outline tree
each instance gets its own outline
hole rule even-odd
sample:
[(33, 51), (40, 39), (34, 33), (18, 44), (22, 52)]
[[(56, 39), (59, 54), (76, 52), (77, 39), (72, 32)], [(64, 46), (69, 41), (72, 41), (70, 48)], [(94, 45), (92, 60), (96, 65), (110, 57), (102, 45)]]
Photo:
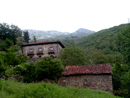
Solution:
[(113, 82), (113, 86), (114, 90), (117, 90), (121, 88), (121, 77), (122, 69), (120, 64), (119, 63), (115, 63), (113, 70), (112, 68), (113, 74), (113, 78), (112, 76)]
[(98, 50), (98, 51), (93, 52), (91, 56), (91, 58), (94, 64), (101, 64), (108, 63), (108, 59), (107, 58), (104, 54), (102, 50)]
[(71, 65), (69, 66), (74, 65), (82, 65), (86, 64), (86, 58), (85, 54), (80, 48), (76, 47), (73, 45), (67, 45), (69, 46), (65, 46), (67, 47), (63, 49), (58, 58), (61, 60), (64, 66), (69, 65), (67, 66)]
[(118, 37), (120, 44), (121, 51), (124, 56), (124, 59), (127, 64), (130, 65), (130, 24), (128, 24), (126, 28), (123, 30), (121, 32), (118, 36)]
[(8, 48), (12, 46), (13, 46), (13, 42), (11, 40), (7, 39), (4, 40), (6, 41), (0, 40), (1, 44), (0, 42), (0, 50), (5, 51), (7, 51)]
[(23, 34), (24, 32), (24, 41), (27, 43), (29, 43), (30, 38), (29, 37), (28, 31), (24, 31)]
[(63, 73), (64, 68), (60, 61), (58, 59), (54, 59), (50, 57), (44, 57), (44, 58), (36, 63), (36, 69), (35, 70), (36, 74), (36, 78), (37, 80), (50, 79), (55, 80), (57, 83), (58, 78), (60, 78), (62, 71)]
[(22, 36), (22, 32), (20, 28), (17, 26), (13, 25), (9, 25), (5, 23), (1, 24), (0, 22), (0, 39), (3, 40), (7, 39), (7, 38), (12, 41), (13, 41), (14, 44), (16, 44), (16, 39), (17, 37), (21, 37)]
[(15, 40), (17, 40), (16, 44), (19, 46), (23, 45), (24, 43), (25, 45), (24, 38), (22, 37), (17, 37), (17, 39)]
[(34, 42), (38, 42), (36, 40), (36, 37), (34, 35), (33, 38)]
[(35, 63), (32, 62), (28, 63), (21, 64), (14, 67), (14, 71), (15, 75), (22, 75), (24, 78), (24, 82), (32, 82), (37, 80), (40, 81), (44, 79), (51, 79), (56, 81), (56, 83), (59, 77), (60, 77), (62, 72), (63, 72), (64, 68), (60, 61), (57, 59), (55, 59), (55, 60), (50, 57), (44, 57), (43, 59)]

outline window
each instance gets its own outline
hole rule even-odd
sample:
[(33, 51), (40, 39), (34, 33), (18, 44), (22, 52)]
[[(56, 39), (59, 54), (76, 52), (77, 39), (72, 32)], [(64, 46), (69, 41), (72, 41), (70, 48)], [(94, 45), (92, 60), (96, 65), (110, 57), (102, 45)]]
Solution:
[(40, 52), (44, 49), (41, 48), (39, 48), (38, 51)]
[(54, 50), (53, 47), (50, 47), (50, 50)]
[(29, 48), (29, 52), (33, 52), (33, 51), (32, 47), (30, 50)]

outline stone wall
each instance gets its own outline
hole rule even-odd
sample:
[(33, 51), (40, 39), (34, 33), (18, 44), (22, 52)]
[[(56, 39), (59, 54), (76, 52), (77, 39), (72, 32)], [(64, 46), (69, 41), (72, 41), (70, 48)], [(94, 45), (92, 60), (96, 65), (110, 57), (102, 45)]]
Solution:
[[(55, 58), (56, 57), (60, 55), (59, 54), (61, 51), (62, 47), (58, 44), (57, 43), (55, 44), (47, 44), (39, 45), (25, 46), (23, 48), (23, 55), (27, 55), (28, 51), (31, 49), (35, 50), (34, 51), (34, 53), (31, 59), (31, 60), (36, 61), (39, 59), (43, 58), (45, 56), (50, 56), (50, 54), (48, 54), (48, 51), (50, 47), (53, 47), (54, 48), (54, 52), (56, 53), (53, 54)], [(40, 58), (38, 54), (37, 56), (37, 52), (39, 48), (42, 48), (43, 50), (43, 55), (41, 55)]]
[(110, 93), (113, 93), (112, 80), (112, 75), (74, 75), (72, 76), (63, 76), (59, 79), (58, 84), (58, 85), (65, 86), (77, 87), (82, 88), (88, 88), (93, 89), (106, 91)]

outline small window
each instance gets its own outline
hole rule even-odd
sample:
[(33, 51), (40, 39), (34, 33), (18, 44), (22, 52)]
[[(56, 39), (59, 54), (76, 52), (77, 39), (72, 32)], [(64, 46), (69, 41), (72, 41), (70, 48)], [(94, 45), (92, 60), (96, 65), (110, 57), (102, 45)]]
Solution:
[(33, 52), (33, 49), (29, 49), (29, 52)]
[(50, 50), (54, 50), (53, 47), (50, 47)]
[(39, 48), (38, 51), (42, 51), (42, 48)]

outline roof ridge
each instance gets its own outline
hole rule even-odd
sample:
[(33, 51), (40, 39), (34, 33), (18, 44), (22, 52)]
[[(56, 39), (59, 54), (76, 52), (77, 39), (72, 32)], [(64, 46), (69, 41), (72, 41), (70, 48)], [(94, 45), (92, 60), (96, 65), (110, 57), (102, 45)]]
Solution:
[(97, 65), (87, 65), (73, 66), (66, 66), (66, 67), (63, 73), (61, 74), (63, 75), (67, 75), (82, 74), (112, 74), (111, 65), (109, 64), (99, 64)]

